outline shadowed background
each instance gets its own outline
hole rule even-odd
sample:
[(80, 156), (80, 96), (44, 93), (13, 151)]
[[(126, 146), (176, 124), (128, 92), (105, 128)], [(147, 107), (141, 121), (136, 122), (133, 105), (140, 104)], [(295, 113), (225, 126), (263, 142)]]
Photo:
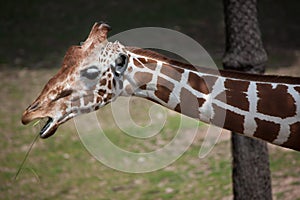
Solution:
[[(104, 21), (110, 24), (114, 28), (110, 35), (133, 28), (149, 26), (163, 27), (177, 30), (182, 32), (193, 38), (202, 44), (215, 59), (219, 62), (224, 52), (224, 31), (223, 8), (222, 1), (199, 1), (193, 0), (187, 1), (162, 1), (158, 3), (151, 1), (132, 1), (128, 0), (122, 1), (86, 1), (82, 0), (66, 1), (41, 1), (35, 0), (19, 1), (13, 0), (11, 1), (1, 2), (0, 13), (0, 62), (6, 64), (12, 64), (12, 66), (18, 66), (34, 68), (49, 67), (58, 67), (66, 49), (71, 45), (76, 44), (85, 39), (93, 23), (97, 21)], [(259, 17), (264, 43), (269, 55), (269, 63), (272, 67), (281, 66), (288, 66), (295, 60), (296, 52), (300, 47), (300, 27), (298, 26), (300, 19), (298, 13), (300, 6), (300, 2), (296, 0), (292, 0), (287, 2), (267, 0), (261, 0), (259, 3)]]

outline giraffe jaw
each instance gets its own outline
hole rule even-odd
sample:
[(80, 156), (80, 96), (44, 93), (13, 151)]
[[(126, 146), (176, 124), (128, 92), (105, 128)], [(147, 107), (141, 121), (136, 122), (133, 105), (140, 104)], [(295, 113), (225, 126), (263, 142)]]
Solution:
[(47, 122), (45, 124), (41, 130), (40, 133), (40, 137), (43, 139), (45, 139), (53, 135), (56, 131), (59, 126), (69, 120), (76, 116), (77, 114), (71, 112), (57, 118), (53, 117), (49, 117), (49, 116), (43, 118), (48, 118)]
[(40, 137), (44, 139), (45, 139), (53, 135), (56, 131), (58, 127), (58, 123), (53, 120), (53, 118), (49, 117), (48, 118), (48, 119), (46, 123), (40, 131)]

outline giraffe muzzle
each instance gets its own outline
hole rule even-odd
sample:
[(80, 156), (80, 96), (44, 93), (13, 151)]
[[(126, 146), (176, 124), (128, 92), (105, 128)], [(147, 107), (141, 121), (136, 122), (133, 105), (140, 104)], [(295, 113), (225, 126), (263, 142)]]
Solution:
[(56, 131), (59, 125), (54, 119), (54, 118), (47, 116), (43, 117), (41, 116), (37, 116), (37, 114), (33, 112), (30, 112), (30, 110), (27, 110), (23, 113), (22, 118), (22, 122), (24, 125), (28, 124), (34, 120), (41, 119), (45, 119), (47, 120), (45, 124), (43, 126), (39, 133), (41, 138), (47, 138), (54, 134)]

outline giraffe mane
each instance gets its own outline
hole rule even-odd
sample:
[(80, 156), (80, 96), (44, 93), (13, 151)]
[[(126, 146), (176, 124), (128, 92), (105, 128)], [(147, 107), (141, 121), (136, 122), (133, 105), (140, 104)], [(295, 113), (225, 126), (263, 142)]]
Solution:
[(196, 66), (173, 59), (161, 54), (151, 50), (138, 48), (139, 47), (126, 47), (126, 49), (133, 53), (154, 59), (171, 64), (172, 66), (176, 68), (187, 69), (192, 71), (212, 74), (227, 77), (252, 81), (274, 83), (296, 84), (300, 84), (300, 78), (298, 77), (283, 76), (271, 75), (261, 75), (239, 72), (231, 70), (221, 70), (223, 69), (218, 70), (205, 67)]

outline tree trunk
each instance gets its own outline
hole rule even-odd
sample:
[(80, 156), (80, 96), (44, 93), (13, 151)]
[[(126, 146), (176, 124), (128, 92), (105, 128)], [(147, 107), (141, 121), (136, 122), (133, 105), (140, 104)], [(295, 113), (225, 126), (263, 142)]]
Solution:
[[(265, 70), (265, 63), (267, 60), (267, 55), (263, 47), (261, 39), (261, 35), (258, 24), (257, 15), (257, 0), (223, 0), (225, 17), (226, 31), (226, 52), (222, 62), (225, 69), (235, 70), (253, 73), (263, 73)], [(238, 200), (243, 199), (263, 199), (265, 200), (272, 199), (271, 182), (269, 166), (269, 160), (267, 147), (265, 142), (246, 137), (233, 133), (231, 139), (232, 143), (233, 165), (232, 177), (233, 179), (233, 189), (234, 199)]]

